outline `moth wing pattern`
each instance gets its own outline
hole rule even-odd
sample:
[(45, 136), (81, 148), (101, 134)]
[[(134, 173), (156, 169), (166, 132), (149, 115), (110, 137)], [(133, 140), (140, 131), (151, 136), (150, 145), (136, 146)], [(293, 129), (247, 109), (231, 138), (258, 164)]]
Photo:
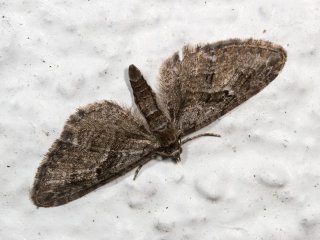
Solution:
[(104, 102), (91, 104), (78, 110), (75, 114), (71, 115), (69, 119), (66, 123), (59, 139), (54, 142), (48, 153), (44, 158), (37, 172), (33, 188), (31, 193), (31, 197), (36, 206), (49, 207), (61, 205), (78, 198), (106, 183), (141, 165), (150, 159), (149, 155), (158, 145), (157, 141), (144, 126), (144, 122), (129, 111), (112, 102), (104, 101)]
[(181, 61), (177, 52), (170, 58), (165, 61), (160, 70), (160, 92), (163, 103), (168, 110), (171, 118), (177, 128), (182, 132), (181, 137), (189, 134), (209, 124), (218, 118), (242, 103), (260, 91), (274, 79), (275, 79), (285, 64), (287, 55), (285, 50), (280, 46), (267, 41), (249, 39), (247, 40), (229, 39), (231, 40), (222, 41), (211, 44), (192, 46), (188, 45), (183, 48), (183, 57)]

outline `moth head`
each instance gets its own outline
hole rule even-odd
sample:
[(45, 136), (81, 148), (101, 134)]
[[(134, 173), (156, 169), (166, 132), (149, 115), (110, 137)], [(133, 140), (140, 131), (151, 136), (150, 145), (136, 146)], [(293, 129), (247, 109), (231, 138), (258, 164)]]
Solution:
[(175, 142), (174, 142), (168, 146), (158, 149), (157, 154), (164, 158), (168, 159), (169, 158), (173, 160), (174, 162), (178, 162), (181, 160), (180, 156), (182, 151), (181, 142), (181, 140), (179, 139)]

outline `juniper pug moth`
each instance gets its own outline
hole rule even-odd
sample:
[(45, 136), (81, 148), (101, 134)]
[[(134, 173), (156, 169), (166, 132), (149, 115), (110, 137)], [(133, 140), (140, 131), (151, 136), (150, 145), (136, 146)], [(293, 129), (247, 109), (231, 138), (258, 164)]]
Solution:
[(77, 110), (67, 121), (59, 138), (53, 144), (44, 158), (37, 171), (31, 195), (34, 204), (40, 207), (49, 207), (58, 206), (73, 201), (135, 168), (139, 168), (157, 155), (179, 163), (183, 144), (199, 136), (219, 136), (215, 134), (201, 134), (192, 138), (184, 138), (189, 134), (194, 132), (207, 125), (245, 101), (260, 91), (276, 78), (286, 62), (286, 51), (280, 46), (267, 41), (250, 39), (246, 40), (232, 39), (211, 44), (191, 46), (184, 46), (182, 60), (176, 52), (162, 64), (160, 71), (160, 91), (157, 96), (148, 84), (139, 70), (133, 65), (129, 65), (129, 76), (135, 102), (140, 112), (139, 116), (113, 102), (107, 101), (90, 104)]

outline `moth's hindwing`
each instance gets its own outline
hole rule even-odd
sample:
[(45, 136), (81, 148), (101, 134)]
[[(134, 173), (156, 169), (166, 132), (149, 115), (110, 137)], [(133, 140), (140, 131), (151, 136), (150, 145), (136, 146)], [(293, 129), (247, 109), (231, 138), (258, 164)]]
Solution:
[(181, 130), (183, 136), (193, 132), (209, 124), (218, 118), (242, 103), (260, 91), (272, 81), (276, 77), (283, 67), (286, 61), (286, 51), (280, 46), (266, 41), (249, 39), (244, 41), (232, 39), (231, 40), (223, 41), (212, 44), (192, 46), (185, 46), (183, 50), (183, 57), (181, 61), (177, 53), (163, 63), (160, 73), (161, 96), (165, 106), (167, 107), (172, 119), (176, 124), (176, 128)]
[(105, 102), (92, 104), (78, 110), (76, 114), (72, 115), (66, 123), (63, 131), (59, 139), (55, 141), (39, 167), (36, 176), (31, 196), (35, 205), (43, 207), (49, 207), (61, 205), (78, 198), (136, 167), (144, 163), (150, 159), (149, 155), (158, 146), (157, 140), (145, 128), (142, 121), (131, 114), (130, 111), (124, 109), (113, 103), (105, 101)]

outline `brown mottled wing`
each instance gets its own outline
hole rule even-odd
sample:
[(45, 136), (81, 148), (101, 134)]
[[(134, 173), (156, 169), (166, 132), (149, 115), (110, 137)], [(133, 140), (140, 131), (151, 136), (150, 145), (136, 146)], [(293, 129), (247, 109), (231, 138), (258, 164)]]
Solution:
[(76, 114), (72, 115), (66, 123), (60, 138), (56, 140), (45, 157), (37, 172), (31, 196), (36, 206), (49, 207), (61, 205), (78, 198), (136, 167), (144, 163), (150, 159), (149, 155), (158, 145), (157, 141), (145, 128), (141, 119), (133, 116), (130, 112), (111, 102), (105, 101), (106, 102), (92, 104), (78, 110)]
[(181, 136), (184, 136), (197, 130), (207, 125), (259, 92), (275, 78), (284, 66), (286, 59), (286, 51), (280, 46), (266, 41), (249, 39), (244, 41), (234, 39), (211, 44), (195, 46), (185, 46), (183, 50), (183, 59), (179, 60), (179, 55), (176, 53), (163, 64), (160, 71), (161, 97), (169, 112), (170, 116), (176, 127), (181, 130)]

